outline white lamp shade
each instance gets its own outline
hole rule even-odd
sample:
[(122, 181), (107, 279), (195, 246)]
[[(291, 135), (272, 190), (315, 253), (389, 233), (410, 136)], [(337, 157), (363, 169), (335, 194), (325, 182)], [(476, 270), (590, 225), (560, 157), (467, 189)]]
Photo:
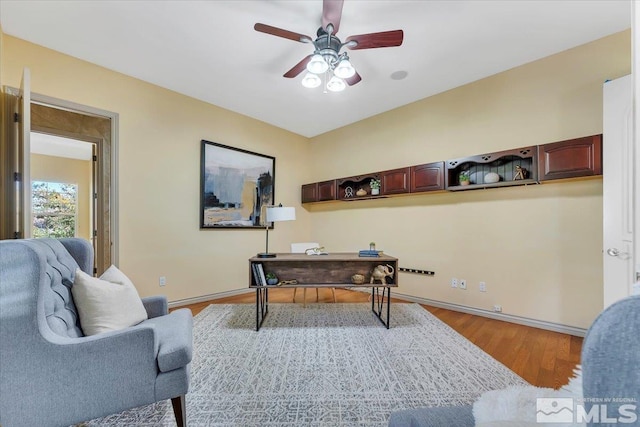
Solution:
[(322, 56), (318, 54), (312, 56), (310, 61), (307, 65), (307, 70), (312, 73), (317, 74), (322, 74), (328, 70), (329, 66)]
[(354, 76), (356, 71), (354, 67), (353, 67), (348, 59), (342, 59), (334, 71), (335, 76), (344, 79)]
[(314, 88), (318, 87), (322, 83), (321, 79), (317, 75), (310, 72), (308, 72), (304, 77), (301, 82), (304, 87), (309, 88)]
[(344, 90), (346, 86), (345, 82), (341, 79), (335, 76), (333, 76), (329, 81), (327, 84), (327, 89), (333, 92), (338, 92)]
[(296, 220), (295, 211), (295, 207), (283, 207), (266, 207), (266, 222), (276, 222), (281, 221)]

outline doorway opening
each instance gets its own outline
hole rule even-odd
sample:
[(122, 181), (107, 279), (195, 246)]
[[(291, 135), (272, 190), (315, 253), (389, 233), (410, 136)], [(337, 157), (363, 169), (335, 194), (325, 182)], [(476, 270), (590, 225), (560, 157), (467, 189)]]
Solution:
[[(95, 273), (99, 275), (114, 263), (112, 255), (112, 199), (113, 183), (111, 163), (112, 159), (112, 124), (110, 118), (66, 109), (47, 103), (31, 102), (31, 156), (30, 181), (41, 180), (46, 176), (51, 181), (58, 181), (68, 183), (77, 182), (79, 186), (79, 198), (78, 211), (83, 215), (78, 217), (78, 236), (93, 242), (95, 257)], [(34, 152), (34, 146), (41, 152)], [(48, 157), (44, 157), (42, 153), (48, 153)]]
[[(71, 102), (4, 86), (4, 122), (15, 124), (6, 128), (5, 138), (0, 138), (2, 157), (0, 216), (0, 238), (26, 238), (48, 235), (57, 237), (63, 234), (85, 238), (93, 243), (95, 256), (94, 273), (99, 275), (111, 265), (118, 263), (117, 218), (118, 214), (117, 143), (118, 114)], [(28, 81), (28, 70), (24, 70)]]
[(80, 237), (95, 243), (94, 237), (97, 233), (95, 221), (95, 174), (94, 161), (95, 143), (35, 132), (31, 132), (30, 156), (31, 166), (30, 170), (32, 187), (31, 194), (31, 236), (35, 238), (42, 237)]

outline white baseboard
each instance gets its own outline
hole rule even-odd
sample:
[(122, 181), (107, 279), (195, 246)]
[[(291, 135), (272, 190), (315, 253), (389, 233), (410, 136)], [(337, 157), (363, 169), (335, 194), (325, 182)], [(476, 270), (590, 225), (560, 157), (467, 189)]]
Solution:
[(213, 294), (209, 294), (197, 297), (190, 298), (173, 301), (169, 302), (168, 305), (169, 308), (173, 308), (180, 307), (192, 304), (214, 300), (237, 295), (246, 294), (244, 293), (254, 292), (254, 290), (247, 288), (235, 290), (222, 292)]
[[(550, 322), (502, 313), (498, 313), (490, 311), (467, 306), (396, 293), (392, 293), (392, 297), (418, 303), (479, 316), (523, 325), (556, 332), (577, 336), (584, 337), (586, 333), (586, 329)], [(169, 302), (168, 307), (174, 308), (196, 303), (204, 302), (247, 293), (255, 291), (252, 289), (247, 288), (206, 295)], [(371, 293), (371, 288), (359, 288), (355, 287), (350, 289), (355, 291)]]
[(484, 317), (523, 325), (556, 332), (582, 337), (586, 335), (586, 329), (555, 323), (502, 313), (498, 313), (490, 311), (462, 305), (455, 304), (401, 294), (395, 293), (391, 297), (406, 300), (432, 306), (470, 314)]

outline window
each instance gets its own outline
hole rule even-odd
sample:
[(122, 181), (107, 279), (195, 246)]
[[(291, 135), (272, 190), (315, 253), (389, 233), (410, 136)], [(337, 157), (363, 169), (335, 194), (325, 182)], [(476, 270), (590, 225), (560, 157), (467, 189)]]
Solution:
[(77, 225), (77, 198), (78, 189), (76, 184), (59, 183), (40, 181), (32, 181), (32, 207), (33, 223), (32, 236), (36, 238), (43, 237), (75, 237)]

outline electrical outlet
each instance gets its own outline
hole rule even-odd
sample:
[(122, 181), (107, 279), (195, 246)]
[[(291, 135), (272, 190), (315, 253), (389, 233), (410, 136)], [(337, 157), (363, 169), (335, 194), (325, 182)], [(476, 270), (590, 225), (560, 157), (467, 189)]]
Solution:
[(482, 292), (486, 292), (486, 283), (484, 282), (479, 282), (479, 291)]
[(497, 305), (494, 305), (493, 310), (495, 312), (502, 312), (502, 307), (503, 306), (495, 304)]
[(461, 279), (459, 285), (460, 289), (465, 290), (467, 289), (467, 284), (465, 279)]
[(159, 276), (159, 286), (161, 286), (161, 287), (166, 285), (166, 278), (165, 276), (161, 276), (160, 278)]
[(451, 281), (451, 287), (453, 288), (457, 288), (458, 286), (458, 280), (456, 278), (452, 278)]

